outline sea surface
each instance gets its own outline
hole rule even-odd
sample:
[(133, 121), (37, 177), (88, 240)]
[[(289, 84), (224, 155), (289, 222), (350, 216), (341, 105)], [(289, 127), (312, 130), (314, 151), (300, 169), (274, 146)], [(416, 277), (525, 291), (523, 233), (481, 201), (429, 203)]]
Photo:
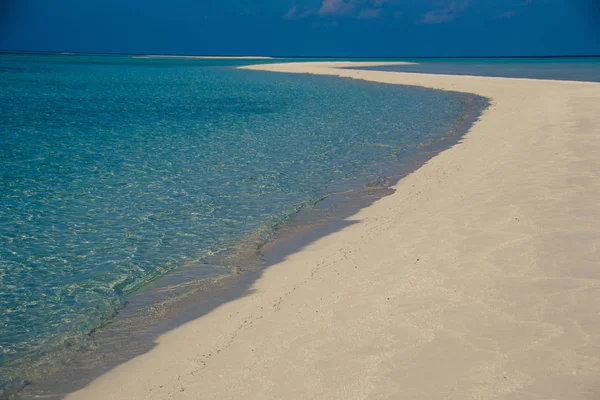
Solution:
[(536, 58), (458, 58), (454, 59), (436, 58), (402, 59), (406, 61), (418, 63), (414, 65), (406, 65), (371, 67), (365, 67), (360, 69), (437, 74), (463, 75), (497, 77), (543, 79), (579, 81), (600, 82), (600, 57), (538, 57)]
[(107, 323), (126, 305), (129, 297), (145, 285), (170, 272), (197, 267), (203, 277), (225, 275), (260, 261), (257, 249), (277, 235), (277, 230), (300, 211), (314, 206), (330, 194), (360, 189), (383, 181), (424, 147), (453, 133), (469, 107), (464, 97), (454, 93), (317, 76), (278, 74), (234, 69), (234, 65), (269, 62), (265, 60), (196, 60), (150, 59), (123, 56), (26, 55), (0, 54), (0, 386), (0, 395), (48, 374), (64, 354), (77, 352), (91, 332)]

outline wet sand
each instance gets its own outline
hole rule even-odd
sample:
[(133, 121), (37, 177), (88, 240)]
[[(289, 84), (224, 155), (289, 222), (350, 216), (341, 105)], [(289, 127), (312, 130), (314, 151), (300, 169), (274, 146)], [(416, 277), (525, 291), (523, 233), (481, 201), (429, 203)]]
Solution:
[(229, 302), (161, 336), (152, 350), (119, 366), (66, 398), (73, 399), (498, 399), (600, 399), (600, 283), (599, 264), (600, 222), (600, 83), (436, 75), (342, 69), (337, 68), (366, 63), (279, 63), (245, 68), (279, 72), (314, 73), (472, 93), (491, 99), (491, 105), (459, 144), (441, 153), (394, 186), (395, 192), (346, 219), (339, 230), (310, 243), (265, 271), (244, 297)]

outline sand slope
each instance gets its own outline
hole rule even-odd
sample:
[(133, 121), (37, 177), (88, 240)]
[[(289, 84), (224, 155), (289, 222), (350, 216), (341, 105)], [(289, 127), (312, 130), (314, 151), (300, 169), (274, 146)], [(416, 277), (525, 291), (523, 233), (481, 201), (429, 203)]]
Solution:
[(439, 155), (396, 185), (396, 192), (349, 218), (355, 223), (312, 244), (266, 271), (248, 296), (223, 305), (211, 313), (161, 336), (157, 348), (111, 371), (68, 399), (524, 399), (600, 399), (600, 84), (591, 83), (337, 70), (341, 63), (257, 65), (249, 68), (276, 71), (317, 73), (475, 93), (491, 98), (492, 105), (461, 143)]

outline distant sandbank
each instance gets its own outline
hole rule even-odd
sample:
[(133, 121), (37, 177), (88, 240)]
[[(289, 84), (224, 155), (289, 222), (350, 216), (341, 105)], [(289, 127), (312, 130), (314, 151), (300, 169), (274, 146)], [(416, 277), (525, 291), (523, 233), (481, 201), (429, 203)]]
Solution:
[(141, 55), (139, 56), (133, 56), (133, 58), (162, 58), (185, 59), (239, 59), (241, 60), (248, 59), (252, 60), (257, 59), (273, 59), (272, 57), (262, 56), (191, 56), (169, 55)]

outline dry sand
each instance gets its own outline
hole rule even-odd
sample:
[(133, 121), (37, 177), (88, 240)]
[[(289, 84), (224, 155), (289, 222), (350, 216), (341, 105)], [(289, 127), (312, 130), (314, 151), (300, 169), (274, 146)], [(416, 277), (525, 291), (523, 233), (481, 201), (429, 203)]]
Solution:
[(253, 287), (252, 292), (166, 334), (153, 350), (116, 368), (67, 399), (457, 399), (600, 399), (600, 84), (592, 83), (339, 70), (340, 63), (300, 63), (249, 67), (271, 71), (308, 72), (474, 93), (491, 98), (493, 103), (460, 144), (441, 153), (395, 186), (396, 191), (348, 219), (354, 223), (309, 245), (266, 271)]

